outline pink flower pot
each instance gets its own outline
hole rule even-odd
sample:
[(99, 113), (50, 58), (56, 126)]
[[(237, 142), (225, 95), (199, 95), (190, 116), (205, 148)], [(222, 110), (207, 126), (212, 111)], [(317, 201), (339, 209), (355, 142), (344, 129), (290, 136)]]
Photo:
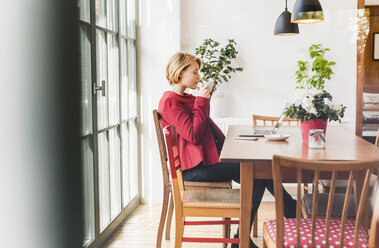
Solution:
[(308, 140), (309, 130), (312, 129), (323, 129), (324, 131), (324, 136), (326, 135), (327, 121), (328, 120), (317, 119), (315, 120), (311, 120), (307, 123), (305, 120), (300, 122), (300, 126), (302, 135), (303, 144), (308, 144)]

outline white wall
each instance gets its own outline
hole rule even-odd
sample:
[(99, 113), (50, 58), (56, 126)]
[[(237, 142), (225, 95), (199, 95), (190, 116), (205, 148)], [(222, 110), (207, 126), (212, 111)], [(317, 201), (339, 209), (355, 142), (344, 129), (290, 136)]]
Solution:
[[(295, 86), (295, 74), (297, 61), (306, 59), (306, 53), (310, 44), (321, 43), (332, 50), (326, 56), (331, 60), (337, 62), (332, 79), (326, 84), (326, 88), (331, 92), (335, 100), (347, 106), (346, 118), (350, 120), (350, 126), (354, 129), (355, 121), (356, 63), (356, 42), (354, 29), (355, 11), (357, 4), (357, 0), (346, 0), (320, 1), (323, 7), (325, 18), (323, 23), (317, 24), (299, 25), (300, 35), (281, 37), (272, 35), (276, 20), (284, 8), (284, 1), (256, 1), (236, 0), (232, 2), (225, 0), (183, 0), (181, 8), (181, 49), (193, 53), (195, 48), (199, 46), (205, 38), (212, 38), (224, 44), (228, 38), (234, 38), (237, 43), (238, 56), (237, 65), (244, 67), (244, 71), (235, 75), (225, 88), (222, 104), (225, 116), (248, 117), (253, 113), (271, 115), (279, 115), (285, 103), (291, 99)], [(295, 0), (289, 0), (287, 9), (292, 10)]]
[(142, 197), (145, 203), (157, 203), (162, 201), (162, 177), (160, 161), (152, 116), (152, 109), (157, 108), (159, 100), (163, 92), (168, 89), (168, 84), (165, 78), (164, 72), (166, 63), (172, 54), (180, 49), (179, 34), (179, 3), (175, 0), (140, 0), (139, 41), (138, 53), (139, 63), (139, 74), (140, 116), (141, 150)]
[[(145, 203), (160, 203), (162, 198), (161, 168), (152, 117), (152, 109), (157, 107), (161, 94), (169, 88), (164, 75), (165, 66), (169, 57), (179, 49), (194, 53), (194, 48), (200, 45), (203, 39), (210, 37), (222, 42), (229, 38), (234, 38), (237, 42), (237, 48), (240, 53), (236, 64), (244, 67), (244, 72), (235, 75), (224, 90), (224, 95), (218, 107), (223, 106), (224, 114), (230, 117), (250, 117), (252, 113), (278, 115), (286, 102), (291, 99), (295, 86), (296, 61), (306, 59), (306, 53), (310, 44), (321, 43), (332, 50), (327, 57), (337, 63), (332, 80), (327, 83), (327, 88), (332, 94), (335, 100), (342, 103), (348, 107), (346, 115), (350, 122), (350, 127), (354, 129), (355, 123), (356, 61), (355, 17), (357, 4), (356, 0), (320, 0), (324, 10), (325, 22), (320, 24), (300, 25), (300, 35), (287, 37), (277, 37), (273, 35), (275, 21), (284, 9), (284, 1), (212, 0), (184, 0), (180, 1), (172, 0), (140, 0), (139, 83), (140, 101), (141, 105), (140, 116), (142, 180), (142, 196)], [(295, 0), (288, 0), (289, 11), (292, 11)], [(215, 100), (211, 108), (217, 108)]]
[(365, 5), (379, 5), (379, 0), (365, 0)]

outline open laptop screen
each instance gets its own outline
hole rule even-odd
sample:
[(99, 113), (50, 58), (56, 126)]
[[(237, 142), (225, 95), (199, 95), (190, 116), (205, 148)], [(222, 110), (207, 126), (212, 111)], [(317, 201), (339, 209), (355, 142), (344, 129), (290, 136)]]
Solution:
[(244, 130), (242, 134), (241, 132), (239, 135), (241, 137), (252, 137), (263, 136), (269, 134), (276, 134), (285, 117), (285, 113), (286, 109), (290, 104), (291, 103), (287, 103), (283, 109), (280, 116), (278, 120), (272, 129), (257, 129), (257, 128), (250, 130)]
[(285, 112), (287, 108), (287, 106), (288, 108), (290, 104), (288, 101), (284, 108), (279, 118), (279, 119), (275, 125), (273, 131), (274, 134), (276, 134), (279, 128), (282, 123), (282, 122), (285, 117)]

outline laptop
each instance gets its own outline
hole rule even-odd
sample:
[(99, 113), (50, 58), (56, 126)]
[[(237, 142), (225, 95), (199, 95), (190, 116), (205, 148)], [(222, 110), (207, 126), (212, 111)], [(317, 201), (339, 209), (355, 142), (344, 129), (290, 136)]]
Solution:
[(259, 129), (245, 130), (238, 135), (240, 137), (261, 137), (265, 135), (277, 134), (275, 133), (277, 133), (282, 122), (285, 116), (285, 112), (286, 108), (290, 105), (288, 102), (282, 111), (282, 112), (278, 120), (274, 126), (273, 125), (272, 129)]

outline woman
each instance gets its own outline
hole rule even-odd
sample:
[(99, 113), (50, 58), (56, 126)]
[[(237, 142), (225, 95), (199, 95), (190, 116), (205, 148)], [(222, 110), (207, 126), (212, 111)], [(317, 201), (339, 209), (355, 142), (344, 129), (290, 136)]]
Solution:
[[(215, 88), (209, 89), (208, 85), (198, 83), (200, 79), (199, 71), (201, 66), (201, 60), (193, 55), (181, 52), (178, 52), (170, 58), (166, 67), (166, 77), (172, 87), (171, 90), (164, 93), (159, 103), (158, 111), (162, 117), (161, 126), (174, 125), (178, 134), (178, 141), (179, 151), (184, 180), (191, 181), (203, 181), (212, 182), (233, 180), (239, 184), (240, 178), (240, 168), (239, 163), (227, 163), (219, 161), (219, 155), (225, 138), (222, 132), (209, 116), (210, 108), (210, 99)], [(254, 179), (253, 202), (253, 206), (251, 214), (251, 223), (257, 211), (266, 187), (273, 195), (273, 180)], [(284, 196), (285, 216), (293, 219), (296, 215), (296, 202), (284, 189)], [(184, 92), (187, 88), (194, 89), (198, 88), (198, 93), (197, 97)], [(251, 247), (257, 247), (251, 240)], [(232, 244), (233, 248), (238, 247), (238, 244)], [(238, 237), (238, 233), (234, 237)]]

